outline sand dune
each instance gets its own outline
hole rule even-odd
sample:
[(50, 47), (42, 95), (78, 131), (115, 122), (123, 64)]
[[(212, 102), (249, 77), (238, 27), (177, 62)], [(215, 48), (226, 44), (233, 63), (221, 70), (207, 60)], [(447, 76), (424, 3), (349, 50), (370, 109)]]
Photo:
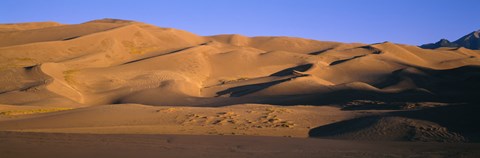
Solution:
[(33, 22), (29, 23), (20, 23), (2, 24), (0, 26), (0, 32), (10, 32), (17, 31), (30, 30), (46, 28), (51, 27), (57, 26), (61, 26), (62, 24), (55, 22)]
[[(0, 104), (0, 131), (124, 134), (258, 135), (263, 136), (316, 137), (338, 139), (380, 141), (478, 142), (480, 129), (471, 122), (478, 121), (478, 94), (480, 75), (480, 51), (462, 48), (423, 49), (419, 47), (388, 42), (372, 44), (329, 42), (290, 37), (248, 37), (240, 35), (220, 35), (204, 37), (186, 31), (159, 27), (139, 22), (113, 19), (102, 19), (79, 24), (68, 25), (51, 22), (39, 23), (0, 24)], [(447, 113), (445, 109), (452, 109), (458, 113)]]
[[(470, 65), (478, 65), (478, 52), (455, 50), (426, 50), (411, 46), (394, 44), (389, 42), (369, 45), (325, 42), (288, 37), (247, 37), (239, 35), (223, 35), (208, 37), (202, 37), (180, 30), (160, 28), (138, 22), (115, 20), (97, 20), (77, 25), (66, 25), (14, 32), (13, 38), (1, 38), (4, 42), (0, 49), (2, 57), (2, 72), (9, 75), (3, 75), (2, 83), (8, 85), (0, 99), (4, 104), (29, 104), (63, 98), (86, 106), (117, 103), (136, 103), (162, 105), (162, 96), (166, 94), (170, 98), (189, 98), (206, 100), (227, 97), (250, 96), (271, 96), (309, 94), (319, 94), (347, 84), (359, 82), (367, 86), (354, 87), (359, 90), (368, 89), (383, 92), (382, 88), (395, 85), (376, 86), (397, 75), (391, 73), (405, 69), (417, 69), (447, 70)], [(52, 95), (33, 101), (19, 101), (11, 98), (29, 98), (38, 94), (19, 90), (33, 88)], [(311, 70), (296, 70), (280, 76), (275, 73), (291, 69), (304, 64), (312, 65)], [(411, 84), (407, 86), (395, 86), (397, 91), (426, 88)], [(33, 77), (39, 70), (43, 77)], [(145, 97), (156, 95), (160, 97)], [(176, 103), (166, 102), (171, 105)]]

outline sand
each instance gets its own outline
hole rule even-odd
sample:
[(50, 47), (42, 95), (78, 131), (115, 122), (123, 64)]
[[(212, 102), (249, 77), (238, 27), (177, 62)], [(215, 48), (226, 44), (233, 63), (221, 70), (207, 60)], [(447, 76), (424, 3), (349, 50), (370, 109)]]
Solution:
[(54, 157), (126, 157), (183, 157), (187, 158), (194, 157), (279, 157), (324, 157), (328, 158), (339, 157), (367, 157), (371, 158), (398, 157), (479, 157), (479, 144), (458, 144), (413, 142), (386, 142), (380, 143), (364, 141), (354, 141), (319, 139), (289, 138), (281, 137), (235, 136), (166, 135), (124, 134), (70, 134), (48, 133), (21, 133), (1, 132), (0, 137), (0, 156), (7, 158), (13, 157), (17, 158), (30, 157), (34, 156), (39, 158)]
[[(186, 31), (159, 27), (139, 22), (114, 19), (101, 19), (79, 24), (66, 25), (53, 22), (10, 24), (0, 24), (0, 128), (2, 138), (11, 142), (1, 142), (2, 146), (16, 145), (2, 151), (6, 156), (13, 157), (24, 147), (31, 148), (45, 144), (57, 144), (53, 141), (34, 141), (40, 137), (66, 140), (61, 142), (93, 152), (84, 142), (95, 139), (127, 137), (111, 144), (115, 145), (104, 154), (114, 154), (112, 150), (117, 147), (128, 148), (132, 154), (141, 150), (131, 146), (131, 140), (138, 137), (144, 141), (152, 137), (182, 139), (187, 145), (162, 146), (162, 150), (172, 153), (180, 151), (194, 151), (203, 153), (202, 144), (194, 143), (207, 141), (216, 157), (233, 153), (224, 149), (235, 147), (235, 140), (258, 140), (263, 144), (257, 144), (250, 141), (242, 144), (254, 153), (242, 152), (233, 154), (237, 157), (245, 157), (247, 153), (255, 157), (277, 155), (281, 153), (288, 157), (298, 154), (297, 149), (284, 146), (274, 149), (269, 147), (279, 141), (291, 140), (308, 149), (307, 157), (316, 157), (314, 153), (324, 153), (329, 157), (347, 156), (351, 153), (353, 157), (384, 157), (383, 153), (398, 157), (417, 155), (434, 157), (438, 154), (443, 156), (455, 153), (468, 157), (475, 157), (472, 149), (478, 149), (480, 128), (474, 123), (479, 121), (478, 93), (480, 76), (480, 51), (463, 48), (448, 48), (424, 49), (414, 46), (387, 42), (371, 44), (330, 42), (290, 37), (250, 37), (234, 34), (230, 35), (200, 36)], [(323, 148), (327, 142), (339, 145), (332, 147), (340, 153), (310, 147), (315, 144)], [(145, 147), (145, 152), (154, 155), (158, 154), (151, 144)], [(389, 149), (377, 154), (371, 151), (384, 145)], [(80, 156), (81, 152), (71, 150), (63, 154), (70, 156)], [(49, 148), (45, 147), (45, 151), (64, 150), (60, 146)], [(101, 141), (92, 141), (92, 146), (103, 146)], [(412, 145), (421, 147), (409, 154)], [(53, 152), (44, 152), (39, 149), (34, 152), (48, 155)], [(428, 147), (421, 142), (433, 143), (432, 148)], [(347, 143), (360, 144), (344, 147)], [(393, 146), (401, 148), (393, 151)], [(200, 157), (212, 157), (208, 154)]]

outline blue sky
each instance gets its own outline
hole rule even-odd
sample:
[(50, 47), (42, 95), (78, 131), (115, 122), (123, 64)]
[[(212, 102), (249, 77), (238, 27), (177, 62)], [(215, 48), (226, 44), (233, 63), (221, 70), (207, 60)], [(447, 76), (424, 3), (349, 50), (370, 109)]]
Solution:
[(249, 36), (293, 36), (328, 41), (374, 43), (388, 41), (416, 45), (436, 41), (442, 38), (453, 40), (473, 31), (480, 29), (479, 12), (480, 0), (239, 0), (235, 1), (231, 0), (137, 0), (133, 1), (119, 0), (0, 0), (0, 23), (8, 23), (42, 21), (56, 21), (62, 23), (73, 24), (101, 18), (115, 18), (135, 20), (152, 24), (162, 27), (169, 27), (186, 30), (201, 35), (228, 34), (241, 34)]

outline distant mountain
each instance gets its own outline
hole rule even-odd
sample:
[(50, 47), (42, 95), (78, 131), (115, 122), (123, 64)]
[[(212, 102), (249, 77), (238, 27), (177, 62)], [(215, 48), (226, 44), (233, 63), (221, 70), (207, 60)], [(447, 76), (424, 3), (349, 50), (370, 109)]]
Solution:
[(438, 41), (439, 42), (426, 44), (420, 46), (421, 48), (428, 49), (435, 49), (441, 47), (459, 47), (459, 45), (455, 43), (453, 43), (446, 39), (442, 39)]
[(441, 47), (464, 47), (469, 49), (480, 50), (480, 30), (478, 30), (468, 34), (453, 42), (450, 42), (450, 41), (446, 39), (442, 39), (439, 41), (435, 43), (425, 44), (420, 46), (421, 48), (430, 49), (435, 49)]
[(480, 49), (480, 30), (478, 30), (476, 31), (471, 33), (455, 41), (454, 43), (458, 44), (463, 47), (471, 49)]

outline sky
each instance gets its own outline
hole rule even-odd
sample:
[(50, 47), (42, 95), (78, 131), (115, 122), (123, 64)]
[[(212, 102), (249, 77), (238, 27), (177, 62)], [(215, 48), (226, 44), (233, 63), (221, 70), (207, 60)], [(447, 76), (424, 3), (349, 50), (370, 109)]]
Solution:
[(67, 24), (76, 24), (96, 19), (113, 18), (133, 20), (147, 23), (162, 27), (168, 27), (180, 29), (202, 35), (231, 34), (240, 34), (248, 36), (292, 36), (327, 41), (373, 43), (388, 41), (405, 44), (418, 45), (437, 41), (442, 38), (455, 40), (480, 28), (479, 12), (480, 0), (168, 0), (36, 0), (0, 0), (0, 23), (36, 22), (41, 21), (54, 21)]

